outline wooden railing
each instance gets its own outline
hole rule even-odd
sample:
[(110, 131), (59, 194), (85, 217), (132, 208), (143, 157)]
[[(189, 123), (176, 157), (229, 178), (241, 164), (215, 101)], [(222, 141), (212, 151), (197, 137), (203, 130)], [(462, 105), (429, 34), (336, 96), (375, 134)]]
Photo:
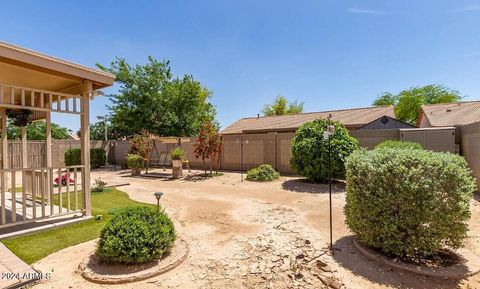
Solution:
[(83, 99), (80, 95), (76, 95), (44, 90), (41, 90), (0, 83), (0, 106), (9, 108), (24, 109), (29, 109), (39, 111), (49, 111), (76, 114), (83, 114), (81, 102)]
[[(85, 166), (31, 168), (7, 169), (0, 169), (0, 228), (62, 215), (82, 212), (81, 198), (82, 198), (80, 185)], [(17, 180), (21, 175), (21, 181)]]

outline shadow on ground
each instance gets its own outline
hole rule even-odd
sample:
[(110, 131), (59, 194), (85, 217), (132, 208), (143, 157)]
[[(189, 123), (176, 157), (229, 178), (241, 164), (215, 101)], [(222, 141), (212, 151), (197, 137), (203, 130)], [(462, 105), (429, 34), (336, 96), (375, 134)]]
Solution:
[[(312, 183), (304, 179), (294, 179), (292, 180), (288, 180), (282, 183), (283, 189), (290, 191), (298, 192), (302, 193), (321, 194), (329, 193), (329, 184)], [(332, 193), (343, 193), (345, 190), (345, 183), (338, 181), (334, 181), (332, 184)]]
[(424, 289), (424, 288), (443, 289), (458, 288), (459, 280), (454, 280), (441, 278), (427, 277), (422, 275), (411, 273), (390, 267), (369, 259), (356, 250), (353, 244), (353, 236), (346, 236), (336, 241), (334, 247), (340, 249), (335, 251), (333, 258), (337, 261), (339, 265), (350, 271), (354, 274), (362, 277), (370, 281), (378, 284), (391, 286), (395, 288)]
[(211, 177), (205, 177), (203, 173), (199, 173), (201, 174), (190, 174), (183, 177), (183, 180), (189, 182), (196, 182), (203, 181), (213, 178)]
[(478, 202), (480, 202), (480, 191), (479, 193), (478, 191), (473, 194), (473, 199)]

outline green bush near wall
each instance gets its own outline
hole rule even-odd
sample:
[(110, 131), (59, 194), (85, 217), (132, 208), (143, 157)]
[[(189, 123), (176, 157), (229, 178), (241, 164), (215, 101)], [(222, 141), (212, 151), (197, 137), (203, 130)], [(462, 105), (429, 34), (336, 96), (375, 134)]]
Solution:
[(476, 188), (475, 181), (463, 157), (454, 154), (412, 149), (398, 149), (386, 148), (378, 150), (360, 150), (353, 153), (346, 162), (347, 195), (345, 208), (346, 223), (361, 243), (380, 250), (389, 255), (408, 258), (423, 258), (431, 256), (444, 247), (459, 248), (467, 235), (468, 229), (467, 222), (470, 217), (469, 203), (473, 192)]
[(407, 141), (391, 140), (387, 140), (375, 146), (375, 149), (393, 148), (402, 149), (423, 149), (422, 145), (418, 143), (414, 142)]
[(344, 162), (349, 155), (359, 147), (358, 140), (350, 136), (346, 128), (339, 122), (331, 122), (335, 127), (335, 132), (330, 140), (331, 154), (329, 160), (329, 141), (324, 139), (324, 131), (327, 129), (328, 121), (324, 119), (318, 119), (304, 124), (297, 130), (291, 144), (291, 148), (292, 156), (290, 160), (290, 166), (294, 172), (305, 177), (310, 181), (315, 182), (324, 182), (329, 178), (330, 169), (333, 178), (343, 178), (345, 175), (345, 169)]
[(272, 168), (272, 166), (268, 164), (263, 164), (255, 168), (253, 168), (247, 171), (247, 175), (246, 179), (250, 181), (271, 181), (279, 178), (280, 174)]
[[(92, 148), (94, 149), (90, 149), (90, 157), (91, 167), (94, 168), (98, 168), (106, 165), (106, 153), (104, 149), (100, 148)], [(64, 154), (65, 161), (65, 165), (68, 166), (80, 165), (81, 163), (81, 150), (77, 148), (70, 148), (65, 151), (65, 156)]]

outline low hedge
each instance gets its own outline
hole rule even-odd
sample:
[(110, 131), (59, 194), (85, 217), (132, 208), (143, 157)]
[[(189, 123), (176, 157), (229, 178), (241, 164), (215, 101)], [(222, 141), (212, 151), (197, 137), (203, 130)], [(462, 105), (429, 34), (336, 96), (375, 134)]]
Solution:
[(279, 178), (279, 173), (273, 169), (271, 165), (265, 164), (263, 164), (255, 168), (248, 170), (246, 179), (250, 181), (271, 181)]
[(173, 223), (168, 216), (163, 212), (158, 212), (157, 209), (143, 206), (135, 206), (116, 210), (113, 217), (104, 227), (101, 232), (99, 241), (96, 249), (96, 253), (103, 261), (111, 263), (139, 264), (155, 260), (161, 258), (169, 253), (174, 244), (176, 237)]
[[(90, 150), (90, 160), (91, 168), (98, 168), (106, 165), (106, 153), (104, 149), (100, 148), (93, 148), (91, 149)], [(65, 161), (65, 165), (68, 166), (80, 165), (81, 163), (81, 150), (77, 148), (70, 148), (65, 151), (64, 157)]]
[(407, 141), (389, 140), (387, 140), (375, 146), (375, 149), (391, 148), (404, 149), (423, 149), (422, 145), (418, 143), (414, 142)]
[(467, 221), (470, 217), (469, 202), (476, 187), (474, 179), (463, 157), (448, 153), (441, 153), (424, 150), (387, 148), (379, 150), (361, 150), (353, 153), (346, 162), (347, 191), (345, 209), (346, 223), (361, 243), (380, 250), (389, 255), (408, 258), (422, 258), (431, 256), (443, 248), (447, 247), (455, 249), (461, 247), (468, 230)]

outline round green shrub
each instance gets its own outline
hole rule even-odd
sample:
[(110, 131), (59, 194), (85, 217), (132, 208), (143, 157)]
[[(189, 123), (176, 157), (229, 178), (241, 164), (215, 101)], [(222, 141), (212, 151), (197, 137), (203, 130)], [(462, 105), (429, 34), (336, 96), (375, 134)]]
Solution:
[(250, 181), (271, 181), (279, 178), (279, 173), (273, 169), (271, 165), (265, 164), (263, 164), (255, 168), (248, 170), (246, 179)]
[(126, 160), (128, 168), (133, 169), (143, 169), (145, 164), (143, 163), (145, 162), (142, 156), (141, 156), (137, 154), (128, 154)]
[(393, 148), (402, 149), (423, 149), (422, 145), (418, 143), (414, 142), (404, 141), (391, 140), (387, 140), (375, 146), (375, 149)]
[(105, 262), (113, 263), (136, 264), (143, 263), (158, 259), (168, 254), (173, 246), (176, 237), (173, 224), (168, 215), (153, 208), (136, 206), (124, 208), (115, 212), (114, 216), (107, 223), (102, 230), (96, 250), (97, 255)]
[(366, 151), (362, 150), (355, 152), (349, 157), (346, 164), (347, 190), (345, 207), (346, 223), (361, 243), (380, 250), (388, 255), (412, 259), (430, 257), (443, 248), (460, 248), (468, 230), (466, 221), (470, 218), (469, 202), (476, 187), (475, 182), (464, 158), (458, 155), (422, 150), (385, 148), (387, 149)]
[[(329, 176), (329, 149), (328, 140), (325, 140), (323, 134), (327, 127), (328, 121), (323, 119), (319, 119), (304, 124), (297, 130), (291, 144), (291, 148), (292, 156), (290, 160), (290, 166), (294, 172), (305, 177), (310, 181), (315, 182), (325, 182)], [(347, 157), (355, 150), (359, 148), (358, 140), (350, 136), (346, 128), (339, 122), (331, 122), (335, 127), (335, 132), (331, 137), (331, 161), (330, 161), (332, 177), (337, 178), (343, 178), (345, 175), (345, 168), (344, 163)]]

